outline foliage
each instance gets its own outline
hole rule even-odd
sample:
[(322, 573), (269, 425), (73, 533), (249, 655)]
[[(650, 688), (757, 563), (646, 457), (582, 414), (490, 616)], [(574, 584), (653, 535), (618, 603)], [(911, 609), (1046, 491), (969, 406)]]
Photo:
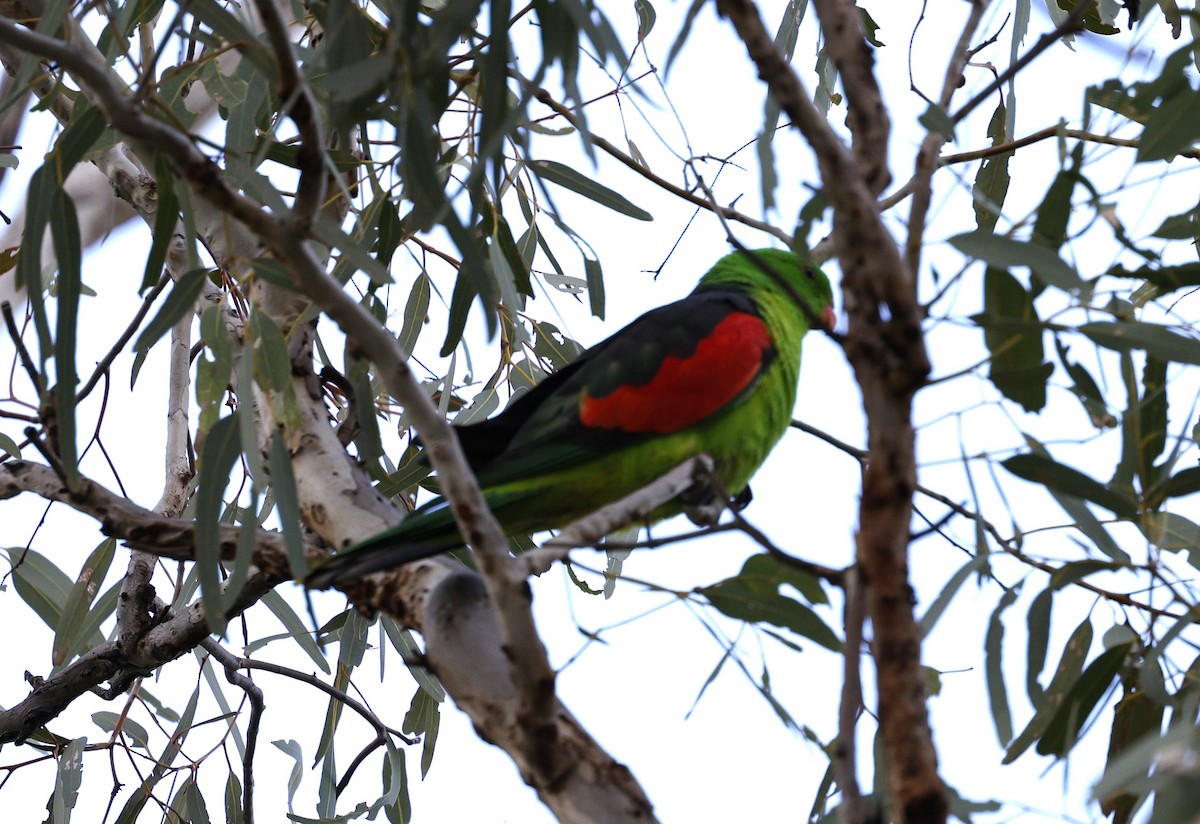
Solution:
[[(284, 674), (325, 703), (315, 752), (290, 739), (270, 742), (295, 765), (285, 786), (257, 790), (297, 820), (413, 819), (408, 780), (432, 768), (447, 691), (422, 660), (423, 643), (399, 615), (369, 621), (351, 606), (313, 629), (281, 584), (302, 576), (317, 551), (369, 536), (433, 485), (415, 404), (392, 390), (394, 374), (359, 343), (354, 324), (368, 316), (404, 352), (440, 415), (462, 423), (485, 417), (581, 352), (566, 323), (614, 315), (615, 298), (650, 286), (615, 277), (610, 261), (640, 239), (700, 220), (738, 240), (761, 233), (806, 244), (839, 225), (801, 145), (788, 141), (779, 100), (766, 97), (761, 130), (742, 123), (747, 150), (708, 166), (660, 109), (689, 93), (676, 62), (697, 49), (704, 3), (695, 2), (665, 35), (667, 9), (639, 0), (632, 10), (576, 0), (407, 2), (341, 0), (241, 7), (202, 0), (184, 5), (129, 2), (69, 9), (58, 1), (6, 9), (0, 36), (11, 113), (26, 117), (26, 146), (50, 140), (44, 161), (27, 148), (14, 156), (35, 169), (22, 193), (23, 231), (1, 277), (26, 287), (25, 316), (8, 317), (10, 388), (0, 403), (1, 498), (26, 491), (80, 510), (133, 547), (130, 564), (112, 536), (73, 562), (33, 535), (5, 529), (13, 594), (54, 633), (49, 683), (68, 685), (93, 722), (58, 725), (26, 703), (0, 715), (0, 740), (35, 747), (57, 765), (49, 796), (52, 821), (69, 821), (98, 749), (129, 754), (130, 772), (113, 778), (111, 820), (249, 820), (262, 694), (254, 671)], [(952, 137), (965, 151), (941, 154), (932, 190), (942, 209), (931, 230), (903, 215), (904, 186), (880, 200), (893, 236), (925, 256), (915, 280), (936, 372), (916, 398), (921, 460), (911, 547), (933, 542), (962, 563), (952, 576), (914, 551), (909, 563), (925, 604), (919, 630), (935, 644), (959, 590), (976, 587), (970, 611), (984, 632), (977, 668), (1004, 763), (1077, 757), (1084, 741), (1107, 752), (1088, 815), (1169, 823), (1193, 818), (1199, 721), (1195, 570), (1200, 566), (1199, 366), (1200, 203), (1193, 204), (1200, 133), (1196, 12), (1161, 3), (1136, 23), (1116, 18), (1117, 3), (1056, 3), (1047, 46), (1021, 46), (1031, 19), (1030, 0), (1012, 0), (988, 12), (994, 36), (971, 29), (971, 57), (1010, 41), (1012, 70), (995, 79), (972, 61), (963, 77), (967, 102), (952, 107), (880, 73), (904, 146)], [(742, 627), (773, 659), (834, 653), (857, 672), (861, 655), (852, 633), (854, 558), (810, 557), (804, 527), (765, 534), (734, 512), (717, 531), (741, 531), (763, 546), (733, 573), (676, 587), (643, 582), (613, 539), (606, 573), (568, 567), (585, 597), (644, 585), (688, 606), (723, 647), (701, 695), (732, 660), (778, 720), (830, 754), (811, 819), (848, 812), (850, 789), (836, 757), (862, 706), (833, 718), (808, 718), (739, 636)], [(1083, 91), (1079, 115), (1029, 128), (1015, 103), (1043, 93), (1038, 66), (1016, 61), (1066, 37), (1080, 50), (1172, 43), (1156, 60), (1113, 63)], [(108, 394), (168, 394), (167, 475), (154, 513), (133, 507), (120, 478), (140, 445), (127, 437), (113, 457), (105, 447)], [(94, 165), (145, 225), (133, 280), (103, 279), (84, 250), (98, 238), (69, 176)], [(789, 61), (809, 47), (816, 67), (799, 67), (819, 106), (840, 130), (848, 101), (809, 3), (791, 0), (782, 11), (774, 43)], [(406, 667), (413, 696), (389, 719), (354, 698), (372, 647), (388, 680)], [(948, 22), (921, 19), (907, 38), (885, 26), (886, 10), (862, 2), (862, 46), (881, 62)], [(819, 434), (857, 468), (870, 446), (847, 402)], [(193, 690), (160, 697), (146, 674), (194, 650)], [(948, 789), (949, 812), (964, 820), (1022, 797), (996, 787), (996, 800), (971, 801)], [(365, 312), (348, 324), (344, 306), (316, 298), (305, 260)], [(714, 194), (718, 177), (750, 167), (747, 202)], [(803, 518), (818, 519), (860, 491), (830, 485)], [(887, 763), (860, 755), (878, 780), (862, 802), (888, 805)], [(119, 297), (103, 324), (83, 320), (97, 292)], [(370, 792), (345, 787), (362, 766), (382, 776)], [(925, 656), (930, 693), (957, 689)], [(110, 471), (122, 493), (106, 499), (92, 479)], [(914, 166), (893, 140), (893, 171)], [(98, 711), (88, 689), (123, 706)], [(113, 370), (131, 359), (129, 392)], [(374, 735), (363, 742), (350, 716), (363, 719)], [(519, 551), (541, 540), (513, 535)], [(627, 110), (651, 119), (641, 131)]]

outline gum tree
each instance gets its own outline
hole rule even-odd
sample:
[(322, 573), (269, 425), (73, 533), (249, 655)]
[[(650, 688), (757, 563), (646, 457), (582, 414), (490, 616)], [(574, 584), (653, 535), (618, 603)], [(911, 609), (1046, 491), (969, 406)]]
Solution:
[[(313, 818), (410, 817), (405, 752), (418, 744), (427, 770), (446, 694), (561, 821), (653, 821), (653, 794), (565, 707), (530, 608), (530, 576), (609, 536), (606, 572), (570, 571), (585, 597), (611, 590), (637, 537), (637, 502), (561, 536), (505, 536), (488, 511), (448, 424), (481, 418), (579, 352), (544, 306), (581, 302), (599, 319), (620, 291), (599, 210), (626, 222), (687, 215), (732, 242), (805, 247), (840, 272), (842, 327), (829, 336), (859, 394), (839, 401), (864, 423), (858, 432), (795, 422), (797, 433), (861, 470), (860, 485), (830, 485), (821, 494), (857, 502), (853, 545), (833, 559), (804, 552), (803, 523), (767, 534), (738, 512), (706, 531), (740, 532), (748, 559), (738, 575), (694, 582), (679, 598), (789, 657), (811, 641), (839, 653), (837, 700), (827, 736), (802, 727), (830, 756), (810, 814), (848, 820), (939, 821), (999, 806), (963, 800), (941, 777), (927, 697), (950, 683), (924, 658), (953, 596), (974, 581), (982, 688), (977, 717), (990, 716), (1005, 762), (1040, 754), (1066, 760), (1083, 740), (1108, 749), (1094, 802), (1117, 822), (1152, 808), (1154, 821), (1185, 820), (1194, 806), (1197, 699), (1192, 567), (1197, 562), (1195, 404), (1197, 245), (1196, 11), (1163, 4), (1058, 1), (1040, 18), (1027, 2), (966, 2), (937, 20), (914, 14), (903, 37), (882, 38), (894, 9), (839, 0), (793, 1), (770, 15), (748, 0), (696, 1), (666, 36), (650, 1), (626, 9), (571, 0), (412, 3), (115, 3), (93, 7), (27, 0), (4, 5), (0, 26), (10, 163), (37, 169), (10, 205), (22, 219), (3, 260), (10, 385), (0, 407), (0, 497), (79, 511), (103, 538), (85, 552), (6, 529), (12, 593), (55, 632), (51, 663), (11, 660), (5, 680), (29, 667), (30, 694), (0, 713), (0, 741), (31, 749), (11, 775), (53, 758), (52, 817), (67, 821), (99, 748), (112, 762), (110, 819), (207, 820), (221, 802), (230, 821), (292, 804), (291, 790), (254, 789), (259, 724), (282, 675), (309, 701), (326, 701)], [(434, 558), (346, 585), (349, 607), (322, 623), (290, 583), (329, 552), (398, 524), (434, 471), (469, 540), (473, 560)], [(766, 101), (741, 150), (717, 160), (669, 133), (671, 99), (731, 92), (692, 88), (669, 69), (720, 31), (720, 58), (745, 70), (733, 93)], [(167, 396), (164, 476), (158, 502), (149, 508), (122, 489), (138, 434), (105, 435), (109, 393), (125, 393), (124, 375)], [(373, 710), (354, 693), (372, 621), (418, 685), (408, 709)], [(1015, 104), (1051, 94), (1057, 67), (1099, 52), (1140, 58), (1107, 61), (1062, 117), (1028, 125)], [(133, 221), (144, 251), (119, 278), (99, 275), (87, 250), (116, 221)], [(187, 665), (200, 661), (193, 693), (156, 697), (146, 675)], [(347, 767), (333, 757), (351, 714), (374, 732)], [(95, 291), (122, 294), (120, 317), (83, 323)], [(372, 797), (343, 791), (363, 764), (384, 773)], [(765, 676), (754, 685), (786, 725), (801, 729)], [(289, 645), (326, 677), (274, 662), (268, 651)], [(82, 701), (96, 707), (87, 730), (54, 719)], [(1029, 705), (1011, 709), (1012, 665), (1015, 644)], [(961, 565), (950, 575), (913, 550), (933, 544)], [(1005, 616), (1024, 610), (1024, 632), (1005, 646)], [(718, 187), (718, 176), (742, 167), (741, 190)], [(700, 538), (653, 534), (643, 546)], [(725, 655), (741, 663), (746, 648), (731, 639)], [(670, 494), (670, 477), (643, 495)]]

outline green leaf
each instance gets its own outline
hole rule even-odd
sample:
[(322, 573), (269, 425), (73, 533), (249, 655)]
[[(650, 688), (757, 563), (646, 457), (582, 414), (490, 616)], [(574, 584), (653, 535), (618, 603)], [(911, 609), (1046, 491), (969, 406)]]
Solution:
[(293, 809), (294, 797), (303, 776), (303, 753), (300, 744), (293, 739), (277, 740), (271, 742), (274, 746), (293, 759), (293, 763), (287, 783), (288, 796), (287, 801), (289, 812)]
[(605, 316), (605, 291), (603, 275), (601, 265), (598, 259), (594, 259), (584, 256), (584, 263), (589, 301), (589, 307), (592, 315), (602, 320)]
[(757, 555), (749, 559), (739, 574), (711, 586), (697, 589), (716, 608), (730, 617), (750, 622), (764, 621), (790, 630), (833, 651), (841, 652), (841, 642), (832, 631), (811, 609), (797, 601), (780, 593), (780, 587), (785, 584), (793, 585), (812, 602), (817, 594), (823, 603), (825, 597), (818, 582), (810, 576), (797, 570), (785, 567), (782, 563), (766, 555)]
[[(976, 176), (973, 189), (973, 197), (977, 226), (981, 231), (992, 232), (1002, 211), (1010, 182), (1009, 163), (1014, 153), (1005, 152), (984, 159)], [(994, 111), (987, 129), (987, 133), (993, 147), (1005, 141), (1007, 110), (1002, 99)]]
[(647, 0), (635, 0), (634, 7), (638, 22), (637, 41), (639, 44), (643, 42), (654, 27), (656, 20), (656, 12), (652, 4)]
[(505, 80), (512, 57), (512, 44), (509, 31), (512, 8), (511, 0), (490, 0), (488, 7), (488, 29), (490, 34), (486, 50), (480, 63), (480, 72), (484, 80), (479, 98), (480, 137), (476, 151), (480, 162), (490, 165), (493, 173), (493, 189), (500, 192), (506, 173), (503, 151), (505, 139), (515, 126), (514, 119), (521, 113), (512, 111), (510, 92)]
[(145, 727), (127, 716), (109, 711), (98, 711), (91, 715), (93, 722), (101, 729), (110, 733), (115, 732), (119, 726), (121, 730), (135, 745), (147, 750), (149, 749), (149, 735)]
[(279, 429), (272, 432), (269, 454), (269, 469), (272, 487), (277, 505), (290, 569), (295, 580), (303, 580), (307, 572), (307, 563), (305, 555), (297, 488), (291, 462), (291, 454)]
[(1182, 497), (1200, 492), (1200, 467), (1189, 467), (1162, 481), (1146, 493), (1147, 505), (1151, 508), (1157, 508), (1164, 499), (1171, 497)]
[(425, 689), (436, 702), (445, 701), (446, 694), (444, 689), (428, 669), (420, 663), (422, 652), (420, 645), (415, 640), (411, 631), (400, 626), (396, 620), (386, 614), (380, 614), (380, 624), (383, 632), (405, 663), (409, 672), (421, 687)]
[(1082, 143), (1078, 143), (1072, 155), (1073, 160), (1072, 167), (1059, 171), (1038, 208), (1032, 239), (1052, 249), (1058, 250), (1065, 242), (1071, 210), (1071, 200), (1076, 183), (1080, 180), (1079, 166), (1082, 162)]
[(1168, 630), (1159, 637), (1157, 646), (1149, 647), (1145, 650), (1139, 674), (1138, 686), (1158, 702), (1166, 704), (1170, 699), (1164, 680), (1163, 668), (1160, 664), (1166, 652), (1175, 639), (1195, 622), (1197, 616), (1188, 611), (1175, 621)]
[(119, 580), (95, 600), (93, 608), (88, 612), (80, 629), (76, 634), (77, 642), (74, 648), (69, 651), (67, 661), (72, 659), (87, 649), (97, 646), (104, 641), (104, 636), (100, 629), (101, 625), (115, 610), (121, 591), (121, 584)]
[(264, 594), (262, 601), (286, 629), (286, 636), (294, 640), (309, 657), (317, 667), (327, 674), (332, 671), (321, 649), (317, 644), (307, 625), (276, 590), (270, 590)]
[(865, 38), (871, 45), (877, 48), (882, 48), (886, 45), (877, 36), (880, 27), (865, 8), (858, 7), (858, 11), (862, 19)]
[(78, 379), (76, 374), (77, 324), (81, 285), (82, 243), (78, 221), (73, 201), (65, 192), (60, 191), (53, 197), (51, 227), (55, 254), (58, 260), (56, 337), (54, 350), (56, 375), (54, 413), (57, 419), (57, 451), (65, 473), (65, 481), (69, 489), (76, 489), (79, 479), (76, 434), (75, 396)]
[(163, 751), (156, 760), (153, 768), (137, 789), (133, 791), (121, 812), (117, 818), (115, 824), (135, 824), (139, 819), (139, 814), (152, 794), (152, 790), (162, 778), (177, 756), (192, 728), (201, 688), (197, 685), (193, 691), (183, 712)]
[(313, 236), (332, 249), (338, 249), (344, 258), (353, 268), (366, 274), (371, 282), (376, 285), (386, 285), (392, 283), (392, 278), (386, 267), (363, 246), (362, 242), (350, 236), (335, 224), (326, 220), (319, 220), (313, 223), (312, 231)]
[(1045, 691), (1043, 701), (1026, 727), (1013, 741), (1007, 750), (1002, 763), (1007, 764), (1015, 760), (1034, 742), (1040, 740), (1078, 682), (1092, 639), (1092, 627), (1089, 619), (1085, 619), (1074, 631), (1065, 646), (1054, 676)]
[(401, 331), (398, 337), (398, 341), (405, 354), (411, 355), (418, 337), (428, 318), (427, 314), (430, 300), (431, 286), (431, 281), (426, 272), (422, 271), (415, 280), (409, 294), (404, 310)]
[(213, 0), (190, 0), (189, 13), (221, 39), (227, 42), (240, 44), (239, 53), (250, 60), (260, 72), (268, 76), (274, 76), (275, 68), (272, 57), (251, 31), (230, 11)]
[(81, 737), (72, 740), (59, 755), (57, 760), (58, 764), (52, 800), (52, 819), (55, 824), (67, 824), (78, 801), (79, 790), (82, 782), (83, 755), (87, 742), (87, 738)]
[(918, 117), (918, 122), (930, 132), (942, 135), (948, 140), (954, 140), (954, 123), (948, 112), (943, 107), (931, 102), (924, 113)]
[[(1137, 742), (1156, 739), (1161, 730), (1164, 707), (1151, 699), (1142, 691), (1127, 685), (1124, 696), (1115, 706), (1106, 763), (1110, 767)], [(1113, 816), (1113, 824), (1127, 824), (1137, 806), (1139, 794), (1127, 792), (1113, 792), (1099, 798), (1102, 813), (1106, 816)], [(1145, 762), (1145, 768), (1137, 772), (1135, 779), (1142, 781), (1150, 775), (1150, 762)]]
[(997, 268), (1028, 267), (1045, 282), (1067, 292), (1079, 291), (1085, 285), (1075, 269), (1061, 259), (1053, 250), (1036, 243), (1020, 241), (983, 231), (976, 231), (958, 235), (949, 239), (949, 243), (965, 255), (982, 260)]
[(71, 121), (60, 137), (55, 147), (58, 154), (57, 164), (62, 180), (74, 166), (83, 160), (108, 129), (104, 114), (95, 106), (81, 100), (72, 111)]
[(382, 782), (384, 793), (376, 804), (384, 809), (385, 814), (391, 824), (407, 824), (412, 820), (411, 805), (408, 790), (405, 751), (399, 748), (392, 742), (391, 738), (385, 739), (386, 752), (382, 768), (383, 773)]
[(204, 431), (210, 428), (219, 415), (221, 404), (230, 385), (233, 371), (232, 346), (225, 323), (224, 306), (210, 306), (202, 313), (200, 325), (202, 339), (213, 356), (212, 361), (203, 356), (197, 359), (196, 401), (201, 410), (200, 429)]
[(1163, 100), (1161, 104), (1153, 109), (1143, 131), (1136, 156), (1136, 162), (1168, 160), (1180, 152), (1192, 146), (1200, 137), (1200, 119), (1195, 116), (1200, 107), (1200, 92), (1195, 91), (1184, 81), (1174, 92)]
[(614, 211), (642, 221), (650, 221), (654, 218), (650, 213), (633, 204), (622, 195), (585, 176), (568, 166), (554, 161), (543, 160), (529, 162), (530, 169), (542, 180), (551, 182), (584, 196)]
[(19, 446), (12, 438), (0, 432), (0, 450), (17, 459), (21, 459), (21, 452)]
[(224, 796), (226, 820), (227, 824), (243, 824), (244, 820), (243, 811), (243, 790), (237, 773), (231, 770), (227, 779)]
[(1156, 266), (1146, 265), (1131, 271), (1118, 266), (1112, 268), (1106, 273), (1112, 277), (1143, 279), (1157, 287), (1160, 292), (1164, 294), (1183, 288), (1191, 288), (1200, 285), (1200, 263), (1194, 262), (1168, 266)]
[(1047, 382), (1054, 370), (1053, 365), (1044, 360), (1043, 330), (1031, 296), (1015, 277), (1005, 269), (988, 266), (984, 280), (984, 314), (973, 318), (984, 330), (984, 341), (991, 355), (989, 378), (1001, 394), (1018, 403), (1027, 411), (1036, 412), (1045, 407)]
[(1001, 619), (1003, 612), (1015, 602), (1020, 590), (1018, 585), (1004, 591), (996, 607), (991, 614), (985, 640), (985, 676), (989, 705), (999, 744), (1004, 747), (1013, 737), (1012, 720), (1003, 671), (1003, 641), (1005, 629)]
[(1170, 240), (1194, 240), (1200, 236), (1200, 203), (1198, 205), (1182, 213), (1171, 216), (1165, 219), (1152, 236)]
[(446, 357), (455, 349), (462, 338), (471, 304), (476, 294), (472, 289), (470, 279), (460, 272), (452, 292), (447, 325), (447, 336), (439, 356)]
[[(1120, 29), (1112, 25), (1103, 18), (1100, 5), (1093, 2), (1084, 14), (1082, 23), (1085, 30), (1094, 34), (1109, 36), (1119, 33)], [(1058, 8), (1066, 12), (1073, 11), (1077, 3), (1073, 0), (1056, 0)]]
[(1035, 749), (1040, 754), (1063, 758), (1076, 743), (1080, 731), (1121, 670), (1133, 646), (1127, 643), (1105, 651), (1092, 661), (1068, 691), (1054, 713)]
[(79, 642), (89, 610), (97, 592), (107, 573), (115, 553), (116, 539), (109, 538), (102, 541), (88, 557), (68, 595), (56, 630), (52, 653), (52, 662), (55, 667), (59, 667), (68, 660), (70, 654)]
[(409, 712), (405, 715), (402, 727), (403, 732), (422, 736), (423, 741), (421, 763), (421, 779), (426, 777), (432, 762), (440, 725), (440, 714), (439, 701), (419, 685), (411, 701)]
[(1047, 587), (1034, 598), (1028, 610), (1026, 617), (1028, 640), (1026, 647), (1026, 690), (1031, 703), (1035, 709), (1039, 709), (1046, 703), (1044, 691), (1038, 679), (1045, 664), (1048, 645), (1053, 602), (1054, 587)]
[(931, 604), (925, 613), (919, 620), (922, 637), (926, 637), (932, 630), (936, 623), (964, 582), (974, 573), (987, 566), (988, 558), (987, 553), (980, 553), (972, 558), (954, 573)]
[(1170, 551), (1185, 550), (1192, 550), (1193, 567), (1200, 558), (1200, 525), (1189, 519), (1177, 514), (1168, 512), (1148, 512), (1143, 514), (1139, 525), (1147, 540), (1161, 549)]
[(32, 549), (10, 548), (5, 550), (13, 567), (12, 571), (14, 586), (21, 599), (52, 629), (57, 630), (65, 603), (73, 584), (66, 574), (57, 568), (49, 559)]
[(1137, 517), (1137, 506), (1136, 502), (1073, 468), (1060, 464), (1048, 456), (1029, 453), (1012, 456), (1001, 463), (1010, 472), (1026, 480), (1043, 485), (1052, 491), (1086, 500), (1104, 507), (1121, 517), (1131, 519)]
[(691, 0), (683, 22), (680, 27), (679, 31), (668, 52), (664, 70), (664, 76), (669, 75), (675, 60), (691, 32), (692, 26), (700, 11), (708, 5), (705, 0)]
[(189, 824), (207, 824), (210, 820), (204, 800), (193, 775), (189, 775), (177, 791), (171, 802), (171, 808), (178, 816), (180, 821), (185, 821)]
[(219, 420), (205, 435), (201, 450), (196, 498), (196, 569), (204, 602), (211, 607), (205, 612), (212, 633), (223, 634), (226, 619), (219, 608), (221, 602), (221, 584), (219, 570), (221, 552), (219, 530), (221, 513), (224, 508), (223, 496), (232, 469), (241, 453), (242, 447), (237, 417), (242, 410), (236, 410), (229, 416)]
[[(28, 188), (25, 209), (25, 223), (15, 272), (18, 285), (25, 289), (37, 334), (39, 362), (43, 366), (52, 353), (53, 349), (43, 294), (44, 288), (42, 277), (42, 246), (46, 228), (50, 224), (54, 202), (59, 193), (59, 184), (51, 165), (43, 165), (32, 175)], [(39, 385), (39, 390), (46, 388)]]
[(1137, 404), (1135, 452), (1137, 473), (1142, 489), (1149, 489), (1157, 480), (1155, 462), (1166, 447), (1168, 416), (1168, 401), (1166, 387), (1167, 362), (1147, 355), (1143, 370), (1141, 397)]
[(1180, 335), (1167, 326), (1139, 321), (1098, 321), (1081, 325), (1077, 330), (1102, 347), (1121, 352), (1141, 350), (1165, 360), (1200, 365), (1200, 341)]
[(162, 275), (168, 250), (176, 234), (176, 229), (179, 223), (179, 199), (175, 191), (175, 181), (170, 163), (162, 153), (155, 153), (156, 207), (151, 248), (147, 259), (139, 294), (156, 285)]
[(1055, 335), (1055, 346), (1061, 362), (1072, 382), (1070, 389), (1083, 405), (1093, 425), (1100, 430), (1116, 426), (1116, 419), (1109, 411), (1103, 394), (1094, 379), (1085, 367), (1071, 360), (1069, 356), (1069, 350)]

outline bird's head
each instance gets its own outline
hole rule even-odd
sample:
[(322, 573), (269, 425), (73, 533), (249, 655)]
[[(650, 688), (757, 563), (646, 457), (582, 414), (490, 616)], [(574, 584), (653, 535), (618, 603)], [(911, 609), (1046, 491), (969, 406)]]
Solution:
[(803, 259), (790, 250), (772, 249), (760, 249), (751, 251), (731, 253), (720, 260), (701, 280), (700, 287), (725, 286), (737, 286), (753, 293), (758, 290), (785, 291), (799, 305), (814, 327), (832, 331), (836, 321), (833, 305), (832, 287), (825, 273), (816, 265)]

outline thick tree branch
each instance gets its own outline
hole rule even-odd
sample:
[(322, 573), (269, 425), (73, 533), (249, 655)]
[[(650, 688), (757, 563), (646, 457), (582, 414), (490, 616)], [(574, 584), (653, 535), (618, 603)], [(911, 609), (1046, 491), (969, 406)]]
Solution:
[[(107, 681), (120, 688), (107, 691), (111, 697), (123, 691), (136, 674), (146, 674), (192, 650), (209, 635), (208, 624), (203, 605), (197, 603), (177, 613), (160, 613), (161, 621), (132, 649), (126, 648), (118, 641), (108, 642), (92, 649), (49, 679), (32, 678), (34, 689), (28, 697), (7, 710), (0, 711), (0, 744), (23, 741), (58, 715), (77, 699)], [(286, 578), (259, 572), (250, 575), (225, 617), (233, 617), (241, 613)]]
[[(195, 522), (161, 516), (130, 501), (85, 478), (80, 481), (79, 489), (73, 494), (52, 470), (39, 464), (16, 460), (0, 463), (0, 501), (30, 491), (47, 500), (60, 502), (96, 519), (105, 534), (121, 539), (130, 546), (159, 557), (188, 561), (195, 558)], [(262, 529), (257, 532), (255, 553), (251, 562), (258, 568), (281, 579), (290, 577), (282, 534)], [(222, 525), (219, 529), (220, 556), (231, 561), (236, 555), (241, 527)], [(310, 546), (306, 551), (313, 563), (328, 553)]]
[[(751, 0), (718, 0), (718, 9), (731, 20), (775, 98), (804, 135), (816, 155), (824, 184), (823, 192), (834, 209), (834, 244), (841, 267), (849, 328), (843, 343), (861, 389), (869, 428), (869, 462), (864, 475), (857, 546), (858, 569), (873, 630), (881, 731), (889, 766), (889, 781), (894, 814), (899, 822), (944, 821), (948, 808), (930, 732), (920, 660), (921, 635), (913, 614), (913, 594), (908, 580), (907, 553), (912, 494), (916, 487), (915, 436), (911, 419), (912, 397), (929, 373), (914, 279), (882, 221), (876, 199), (882, 181), (877, 166), (861, 167), (804, 94), (799, 81), (775, 46)], [(863, 117), (851, 127), (863, 131), (857, 145), (878, 147), (887, 122), (872, 122), (878, 91), (860, 41), (864, 38), (857, 8), (845, 0), (814, 0), (831, 55), (842, 78), (849, 106)]]

